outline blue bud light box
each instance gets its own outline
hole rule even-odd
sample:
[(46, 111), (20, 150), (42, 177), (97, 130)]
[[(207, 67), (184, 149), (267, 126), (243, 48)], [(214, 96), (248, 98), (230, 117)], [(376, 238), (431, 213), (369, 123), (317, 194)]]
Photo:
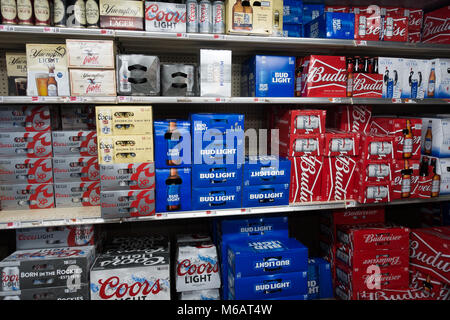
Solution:
[(191, 126), (189, 121), (175, 120), (166, 120), (154, 121), (155, 158), (155, 167), (160, 168), (183, 167), (191, 165), (191, 141), (190, 130)]
[(193, 165), (192, 178), (192, 187), (198, 187), (203, 188), (225, 186), (242, 186), (242, 164), (221, 164), (215, 164), (213, 165)]
[(354, 40), (354, 20), (355, 18), (353, 13), (326, 12), (321, 15), (304, 26), (304, 33), (305, 37), (310, 38), (319, 38), (342, 39), (347, 39)]
[(166, 212), (187, 211), (191, 210), (191, 168), (171, 168), (169, 169), (156, 169), (156, 212)]

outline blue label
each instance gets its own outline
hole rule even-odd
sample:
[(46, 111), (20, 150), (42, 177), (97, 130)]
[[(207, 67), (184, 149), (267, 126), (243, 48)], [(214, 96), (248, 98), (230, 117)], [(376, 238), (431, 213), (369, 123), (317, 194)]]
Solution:
[(305, 37), (312, 38), (320, 38), (343, 39), (354, 39), (354, 13), (329, 12), (325, 12), (316, 18), (305, 25)]
[(243, 201), (242, 206), (245, 207), (272, 206), (289, 205), (289, 184), (272, 184), (270, 185), (248, 186), (244, 186), (243, 191)]
[(229, 187), (207, 188), (193, 188), (192, 195), (192, 210), (211, 210), (231, 208), (241, 208), (241, 200), (242, 196), (241, 187), (239, 186), (237, 187)]
[(254, 159), (250, 158), (246, 160), (244, 165), (243, 178), (245, 186), (252, 185), (279, 184), (286, 184), (290, 183), (290, 177), (291, 161), (286, 158), (279, 158), (266, 160), (260, 159)]
[[(157, 169), (181, 167), (185, 167), (191, 165), (191, 139), (190, 122), (178, 120), (164, 120), (162, 121), (154, 121), (154, 126), (155, 166)], [(175, 124), (175, 129), (170, 129), (170, 123)]]
[(155, 188), (156, 200), (156, 212), (191, 211), (191, 168), (177, 168), (176, 176), (171, 176), (170, 171), (172, 169), (156, 169), (156, 184)]
[(181, 198), (180, 193), (180, 186), (178, 185), (173, 185), (171, 186), (167, 186), (167, 202), (169, 206), (173, 206), (181, 204), (180, 203)]
[(225, 165), (193, 165), (192, 178), (192, 183), (193, 187), (208, 187), (231, 186), (242, 186), (242, 165)]

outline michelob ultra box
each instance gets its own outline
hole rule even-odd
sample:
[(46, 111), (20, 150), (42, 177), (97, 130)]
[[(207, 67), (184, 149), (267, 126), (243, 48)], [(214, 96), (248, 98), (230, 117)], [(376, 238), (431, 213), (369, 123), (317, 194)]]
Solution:
[(227, 186), (242, 186), (242, 164), (225, 164), (203, 165), (194, 164), (192, 167), (192, 186), (200, 188), (216, 187)]
[(354, 25), (355, 17), (353, 13), (329, 12), (324, 12), (323, 14), (308, 23), (304, 27), (305, 37), (310, 38), (320, 38), (343, 39), (347, 39), (354, 40)]
[(403, 79), (401, 84), (402, 86), (401, 98), (421, 99), (425, 98), (427, 89), (427, 82), (429, 78), (430, 68), (430, 60), (418, 59), (408, 59), (404, 58), (403, 61), (404, 66), (403, 70), (403, 74), (401, 78)]
[(192, 188), (192, 210), (213, 210), (231, 208), (241, 208), (242, 192), (241, 186), (233, 186), (227, 187), (223, 186), (225, 187)]
[(98, 158), (99, 164), (135, 163), (153, 162), (153, 140), (152, 135), (126, 135), (122, 136), (98, 136)]
[(89, 157), (67, 156), (54, 156), (53, 159), (53, 173), (55, 182), (68, 182), (66, 181), (80, 182), (99, 181), (100, 177), (98, 161), (98, 157)]
[(434, 59), (430, 61), (430, 67), (429, 78), (424, 80), (428, 81), (427, 86), (427, 98), (450, 98), (450, 59)]
[(155, 213), (155, 194), (154, 189), (146, 189), (142, 190), (125, 190), (103, 191), (101, 193), (101, 214), (103, 218), (119, 218), (123, 217), (125, 218), (147, 216), (153, 216)]
[(290, 171), (291, 163), (289, 159), (275, 156), (249, 156), (246, 160), (243, 171), (243, 186), (255, 185), (276, 184), (289, 184), (290, 180)]
[(153, 127), (152, 106), (98, 106), (94, 109), (96, 110), (97, 128), (97, 132), (98, 136), (137, 135), (146, 135), (153, 136)]
[(285, 239), (280, 239), (264, 238), (256, 240), (251, 239), (245, 240), (243, 239), (239, 242), (233, 242), (228, 245), (228, 254), (227, 256), (229, 271), (236, 278), (240, 278), (250, 276), (257, 276), (278, 273), (301, 272), (308, 270), (308, 248), (293, 238)]
[(402, 94), (403, 87), (402, 83), (408, 79), (403, 79), (404, 71), (404, 63), (403, 58), (378, 57), (378, 73), (383, 75), (382, 98), (401, 98)]
[(155, 168), (154, 163), (122, 163), (118, 164), (104, 164), (100, 165), (100, 181), (102, 190), (130, 190), (153, 189), (155, 186)]
[(423, 155), (429, 155), (440, 158), (446, 158), (450, 157), (450, 118), (422, 118), (422, 133), (421, 138), (423, 142), (421, 147)]
[(242, 202), (242, 207), (274, 206), (289, 205), (289, 183), (286, 184), (273, 184), (267, 185), (245, 186), (243, 187)]
[(169, 119), (167, 120), (162, 120), (154, 121), (153, 125), (154, 127), (155, 151), (155, 164), (156, 168), (160, 168), (183, 167), (187, 165), (191, 165), (191, 138), (190, 134), (191, 128), (191, 123), (188, 121)]
[(171, 168), (169, 169), (156, 169), (156, 212), (191, 211), (191, 168)]

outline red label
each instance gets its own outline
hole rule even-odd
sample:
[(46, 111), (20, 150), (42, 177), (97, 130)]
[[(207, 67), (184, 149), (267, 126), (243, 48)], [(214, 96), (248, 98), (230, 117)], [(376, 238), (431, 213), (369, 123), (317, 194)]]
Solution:
[(400, 16), (389, 16), (385, 17), (383, 27), (383, 40), (387, 41), (408, 42), (408, 18)]
[(379, 41), (381, 38), (381, 30), (382, 26), (381, 21), (381, 16), (377, 15), (361, 14), (355, 14), (355, 21), (354, 40), (360, 40)]
[(450, 21), (448, 18), (450, 15), (450, 6), (448, 6), (432, 12), (425, 15), (424, 24), (423, 22), (422, 40), (423, 42), (434, 43), (450, 43)]
[(322, 183), (322, 187), (325, 197), (322, 201), (338, 201), (354, 199), (354, 193), (353, 191), (356, 167), (357, 163), (355, 158), (348, 156), (336, 156), (334, 157), (325, 157), (325, 165)]
[(355, 73), (353, 81), (353, 94), (352, 92), (353, 97), (380, 98), (382, 97), (383, 75), (381, 74), (373, 74), (359, 73)]
[(392, 160), (392, 178), (391, 182), (392, 190), (392, 199), (394, 200), (399, 199), (418, 198), (417, 188), (419, 181), (420, 175), (419, 177), (420, 161), (418, 160)]
[(320, 201), (322, 197), (322, 190), (321, 185), (322, 181), (323, 161), (323, 157), (307, 156), (291, 158), (291, 172), (290, 195), (290, 202), (303, 202)]

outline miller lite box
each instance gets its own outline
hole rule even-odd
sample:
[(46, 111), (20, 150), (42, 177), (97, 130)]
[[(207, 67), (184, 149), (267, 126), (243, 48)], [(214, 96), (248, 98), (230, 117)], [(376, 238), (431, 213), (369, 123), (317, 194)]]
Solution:
[(53, 157), (53, 173), (55, 182), (79, 181), (86, 182), (95, 181), (99, 181), (100, 177), (99, 166), (97, 157), (87, 157), (60, 156), (56, 157)]
[(192, 167), (192, 187), (201, 188), (215, 187), (228, 186), (242, 186), (242, 177), (243, 169), (241, 164), (220, 164), (206, 165), (194, 164)]
[(96, 106), (97, 132), (98, 136), (125, 135), (153, 135), (153, 129), (152, 106), (127, 106), (123, 107), (117, 106)]
[(3, 106), (0, 110), (0, 119), (2, 120), (0, 123), (0, 131), (15, 132), (42, 132), (51, 130), (51, 121), (50, 110), (48, 106), (35, 106)]
[(244, 165), (243, 172), (243, 186), (270, 184), (285, 184), (290, 182), (290, 171), (291, 163), (289, 159), (275, 156), (248, 156)]
[(352, 97), (363, 98), (361, 97), (368, 98), (382, 98), (383, 76), (384, 75), (372, 73), (353, 73), (354, 79), (353, 78)]
[(401, 98), (423, 99), (426, 95), (428, 85), (426, 81), (429, 79), (430, 65), (430, 60), (416, 59), (403, 59), (404, 66), (402, 78), (402, 91)]
[(170, 300), (170, 268), (169, 255), (166, 253), (149, 254), (139, 251), (129, 253), (112, 255), (104, 254), (97, 257), (90, 271), (90, 286), (91, 300)]
[(14, 291), (26, 289), (43, 288), (65, 286), (74, 288), (78, 284), (85, 284), (89, 282), (89, 269), (95, 257), (95, 246), (85, 246), (83, 247), (69, 247), (20, 250), (15, 252), (0, 262), (0, 268), (2, 272), (2, 286), (0, 291)]
[(279, 152), (281, 156), (286, 157), (314, 156), (322, 156), (324, 152), (324, 146), (325, 134), (289, 134), (288, 136), (284, 136), (280, 137), (279, 146)]
[(409, 22), (407, 17), (400, 15), (388, 15), (384, 17), (383, 25), (382, 40), (385, 41), (408, 42), (408, 30)]
[(166, 212), (187, 211), (191, 210), (191, 168), (172, 168), (168, 169), (156, 169), (156, 187), (155, 191), (156, 197), (156, 212)]
[(94, 225), (77, 225), (73, 226), (44, 227), (38, 228), (16, 229), (16, 246), (17, 250), (41, 248), (60, 247), (65, 247), (70, 246), (70, 247), (94, 245), (95, 244), (94, 229)]
[(111, 40), (82, 40), (66, 39), (66, 45), (68, 53), (68, 68), (109, 69), (114, 69), (114, 42)]
[(302, 97), (346, 97), (347, 79), (346, 64), (346, 60), (344, 56), (326, 56), (312, 55), (307, 57), (303, 60), (302, 83)]
[(380, 117), (373, 117), (372, 119), (370, 132), (375, 134), (388, 135), (393, 136), (394, 140), (393, 144), (394, 158), (399, 160), (406, 159), (410, 159), (415, 160), (420, 159), (421, 138), (422, 132), (422, 119), (408, 118)]
[(55, 207), (75, 207), (96, 206), (100, 206), (100, 184), (99, 180), (94, 182), (74, 182), (56, 183), (54, 184), (55, 200)]
[(137, 30), (144, 30), (144, 1), (116, 0), (100, 0), (99, 5), (100, 24), (100, 28), (105, 29), (114, 29)]
[(381, 40), (382, 28), (382, 17), (379, 15), (373, 14), (359, 13), (354, 15), (355, 19), (354, 28), (354, 40), (360, 40), (377, 41)]
[(231, 208), (240, 208), (242, 204), (241, 202), (242, 198), (242, 190), (241, 186), (231, 186), (227, 187), (223, 186), (223, 187), (196, 188), (192, 188), (192, 210), (212, 210)]
[(70, 84), (71, 96), (116, 96), (116, 91), (115, 70), (81, 69), (70, 69)]
[(176, 274), (176, 292), (212, 289), (217, 289), (221, 287), (221, 281), (218, 256), (216, 246), (210, 242), (200, 242), (195, 244), (183, 244), (178, 246), (176, 258), (177, 259)]
[(355, 16), (353, 13), (333, 12), (324, 12), (323, 14), (306, 24), (304, 26), (305, 37), (310, 38), (319, 38), (342, 39), (354, 40), (355, 25)]
[(431, 65), (430, 75), (428, 81), (427, 94), (426, 98), (434, 98), (432, 97), (449, 99), (450, 97), (450, 59), (434, 59), (430, 61)]
[(0, 300), (67, 300), (90, 300), (89, 292), (89, 288), (88, 284), (82, 284), (78, 285), (73, 285), (71, 289), (67, 286), (56, 287), (27, 289), (9, 292), (0, 292)]
[(104, 164), (100, 165), (100, 178), (101, 188), (103, 191), (108, 190), (130, 190), (153, 189), (155, 186), (155, 169), (153, 163), (125, 163), (121, 164)]
[(330, 263), (325, 260), (321, 258), (314, 258), (312, 259), (308, 259), (308, 300), (320, 299), (333, 298), (333, 291), (331, 273), (330, 267)]
[(325, 135), (324, 150), (324, 155), (328, 157), (345, 155), (350, 156), (358, 156), (360, 153), (359, 146), (360, 138), (360, 134), (356, 132), (348, 132), (330, 129), (328, 129)]
[(389, 181), (371, 182), (360, 181), (357, 182), (355, 193), (358, 202), (363, 204), (374, 203), (385, 203), (391, 201), (391, 186)]
[(242, 207), (246, 208), (248, 207), (271, 206), (280, 206), (289, 204), (289, 183), (285, 184), (270, 184), (262, 185), (244, 186), (242, 194)]
[(292, 110), (288, 110), (282, 111), (276, 123), (276, 127), (280, 130), (280, 136), (285, 136), (291, 133), (295, 134), (324, 133), (325, 131), (326, 110), (319, 110), (296, 109)]
[(143, 190), (126, 190), (102, 191), (100, 196), (101, 214), (103, 218), (119, 218), (123, 217), (127, 218), (131, 217), (152, 216), (155, 214), (155, 189), (145, 189)]
[(98, 136), (98, 160), (99, 164), (103, 164), (144, 163), (153, 162), (153, 142), (152, 135), (127, 135), (123, 136)]
[(385, 160), (386, 159), (378, 160), (370, 160), (360, 159), (359, 163), (357, 167), (357, 173), (360, 177), (360, 181), (365, 183), (370, 182), (388, 182), (392, 181), (393, 177), (393, 167), (391, 159)]
[(392, 160), (392, 178), (391, 182), (392, 194), (392, 200), (410, 198), (419, 198), (418, 194), (416, 190), (420, 178), (420, 160)]
[(56, 156), (67, 155), (88, 157), (97, 156), (97, 133), (94, 131), (53, 131), (52, 134), (53, 154)]
[(404, 67), (403, 58), (396, 58), (378, 57), (378, 73), (383, 75), (383, 79), (382, 98), (401, 98), (402, 92), (402, 82), (407, 80), (403, 78), (403, 74)]
[(383, 160), (388, 161), (394, 158), (394, 148), (393, 150), (394, 137), (389, 135), (369, 134), (361, 134), (360, 147), (361, 158), (365, 160)]
[(154, 121), (153, 125), (154, 127), (155, 153), (155, 164), (156, 168), (166, 168), (187, 166), (191, 165), (191, 138), (190, 134), (191, 130), (191, 122), (186, 121), (171, 119), (166, 120)]
[(0, 132), (0, 156), (13, 157), (40, 158), (47, 158), (52, 156), (52, 151), (51, 132)]
[(372, 115), (372, 106), (352, 105), (347, 106), (338, 106), (338, 112), (334, 114), (336, 115), (337, 124), (334, 126), (338, 129), (342, 131), (348, 131), (361, 133), (365, 133), (369, 132), (371, 119)]
[(30, 184), (53, 183), (52, 164), (52, 159), (50, 158), (31, 159), (25, 158), (0, 157), (0, 182), (3, 184), (10, 184), (23, 183)]
[(436, 10), (425, 14), (423, 25), (422, 36), (422, 41), (426, 43), (439, 43), (446, 44), (450, 43), (450, 37), (448, 32), (449, 24), (449, 18), (450, 6), (446, 6)]
[(54, 193), (53, 184), (16, 184), (12, 185), (0, 185), (0, 201), (2, 210), (15, 209), (20, 209), (24, 210), (33, 209), (46, 209), (55, 207)]
[(161, 2), (145, 1), (145, 30), (148, 31), (164, 32), (185, 33), (186, 31), (186, 5), (184, 4), (171, 3)]
[(356, 176), (357, 158), (351, 156), (341, 155), (340, 156), (324, 157), (324, 170), (322, 174), (322, 184), (323, 196), (322, 201), (338, 201), (354, 199), (355, 196), (354, 191), (354, 187)]
[(228, 281), (229, 285), (228, 300), (263, 300), (273, 298), (281, 298), (296, 295), (305, 295), (308, 293), (307, 276), (307, 269), (302, 272), (281, 273), (261, 276), (239, 277), (235, 277), (230, 271), (228, 274)]
[(290, 158), (291, 162), (291, 170), (290, 191), (289, 202), (292, 203), (304, 202), (321, 201), (322, 197), (322, 188), (324, 157), (308, 156), (304, 156), (300, 157), (294, 157)]
[(180, 293), (179, 298), (179, 300), (209, 300), (207, 301), (214, 300), (221, 300), (220, 297), (220, 293), (219, 289), (207, 289), (203, 290), (185, 291), (184, 291)]
[(424, 13), (422, 9), (410, 8), (404, 8), (403, 11), (404, 16), (408, 17), (409, 22), (408, 29), (409, 33), (414, 32), (421, 32), (423, 23), (423, 17)]
[(239, 278), (251, 276), (256, 276), (279, 273), (302, 272), (308, 269), (308, 248), (293, 238), (276, 240), (278, 239), (265, 238), (258, 240), (248, 240), (240, 242), (234, 242), (229, 244), (227, 258), (229, 271), (235, 278)]

